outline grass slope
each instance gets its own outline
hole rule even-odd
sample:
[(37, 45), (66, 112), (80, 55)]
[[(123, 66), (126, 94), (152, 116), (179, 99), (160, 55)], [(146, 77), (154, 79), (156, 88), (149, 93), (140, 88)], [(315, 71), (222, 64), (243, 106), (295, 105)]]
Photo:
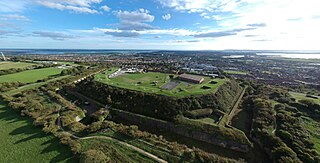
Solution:
[(289, 92), (291, 96), (297, 100), (297, 101), (307, 99), (307, 100), (311, 100), (315, 102), (316, 103), (320, 104), (320, 97), (317, 98), (319, 99), (315, 99), (308, 97), (306, 97), (306, 94), (294, 92)]
[(110, 158), (112, 162), (141, 162), (150, 163), (157, 162), (153, 160), (128, 147), (127, 147), (116, 142), (111, 140), (101, 139), (89, 139), (87, 140), (81, 140), (82, 149), (83, 151), (87, 151), (91, 149), (97, 149), (101, 150), (104, 154)]
[(311, 118), (307, 117), (303, 117), (302, 120), (303, 118), (303, 123), (302, 123), (305, 128), (310, 132), (310, 138), (311, 140), (314, 144), (317, 151), (320, 152), (320, 122), (318, 122), (315, 120)]
[(62, 69), (54, 68), (45, 68), (41, 69), (29, 70), (13, 74), (5, 75), (0, 76), (0, 82), (14, 82), (18, 81), (24, 83), (30, 83), (35, 82), (38, 80), (46, 78), (52, 75), (56, 75), (61, 73)]
[[(182, 82), (174, 89), (170, 90), (160, 89), (163, 85), (171, 81), (179, 81), (176, 79), (170, 79), (168, 74), (154, 72), (130, 74), (127, 73), (113, 78), (109, 78), (106, 76), (116, 69), (112, 69), (111, 71), (107, 70), (105, 74), (97, 74), (95, 77), (97, 81), (114, 86), (133, 90), (159, 94), (170, 96), (183, 97), (191, 95), (195, 95), (204, 94), (216, 91), (218, 87), (222, 85), (227, 79), (210, 79), (210, 77), (204, 77), (205, 81), (201, 84), (194, 84)], [(203, 89), (202, 86), (207, 86), (211, 89)], [(155, 80), (159, 83), (156, 85), (152, 84)], [(216, 81), (216, 84), (210, 84), (211, 81)]]
[(72, 155), (67, 146), (60, 145), (57, 139), (42, 132), (40, 128), (33, 126), (31, 121), (29, 119), (20, 117), (20, 115), (15, 112), (10, 108), (6, 106), (2, 100), (0, 100), (0, 141), (1, 147), (0, 158), (1, 162), (35, 162), (33, 163), (42, 162), (76, 162)]
[(29, 67), (33, 65), (37, 65), (36, 64), (23, 62), (0, 62), (0, 70), (5, 70), (13, 68), (17, 69), (18, 68), (24, 68)]

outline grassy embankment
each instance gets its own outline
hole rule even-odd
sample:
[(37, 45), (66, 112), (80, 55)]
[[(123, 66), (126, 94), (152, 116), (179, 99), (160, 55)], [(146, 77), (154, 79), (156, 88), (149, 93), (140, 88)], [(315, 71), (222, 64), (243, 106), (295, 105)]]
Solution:
[[(97, 149), (101, 150), (101, 151), (110, 158), (112, 158), (113, 163), (114, 162), (145, 162), (149, 163), (152, 162), (156, 162), (156, 161), (142, 154), (131, 148), (118, 143), (118, 142), (112, 140), (106, 139), (100, 139), (94, 138), (96, 139), (87, 139), (81, 140), (82, 149), (83, 151), (87, 151), (91, 149)], [(137, 147), (141, 148), (140, 146)]]
[[(175, 78), (178, 76), (174, 75), (174, 79), (170, 79), (169, 74), (160, 73), (154, 72), (142, 73), (130, 74), (126, 73), (121, 75), (114, 78), (108, 78), (108, 74), (113, 73), (118, 68), (113, 68), (106, 71), (105, 74), (101, 73), (95, 76), (97, 81), (110, 85), (123, 88), (128, 89), (145, 92), (153, 93), (170, 96), (180, 97), (184, 97), (192, 95), (197, 95), (209, 93), (213, 93), (228, 79), (212, 79), (209, 77), (203, 76), (205, 80), (202, 84), (194, 84), (182, 82), (174, 89), (170, 90), (160, 89), (163, 85), (171, 81), (179, 81)], [(210, 84), (211, 80), (217, 82), (216, 84)], [(204, 86), (211, 87), (208, 89), (201, 88)], [(157, 81), (157, 84), (152, 83)]]
[(76, 162), (67, 146), (59, 144), (59, 140), (53, 137), (42, 132), (40, 128), (33, 126), (33, 125), (30, 119), (20, 117), (20, 115), (12, 110), (1, 100), (0, 101), (0, 140), (1, 147), (0, 158), (1, 162)]

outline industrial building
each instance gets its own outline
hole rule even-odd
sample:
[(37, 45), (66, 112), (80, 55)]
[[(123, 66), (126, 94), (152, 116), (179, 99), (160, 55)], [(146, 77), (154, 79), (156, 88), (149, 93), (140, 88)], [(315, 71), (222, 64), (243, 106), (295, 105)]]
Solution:
[(192, 83), (201, 84), (204, 80), (204, 78), (200, 76), (191, 75), (187, 74), (181, 74), (180, 76), (179, 74), (179, 79), (183, 81), (192, 82)]

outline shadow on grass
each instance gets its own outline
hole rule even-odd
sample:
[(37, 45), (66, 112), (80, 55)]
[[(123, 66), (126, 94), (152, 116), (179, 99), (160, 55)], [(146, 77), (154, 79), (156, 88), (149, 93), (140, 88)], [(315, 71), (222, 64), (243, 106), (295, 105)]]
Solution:
[(77, 158), (73, 156), (73, 155), (67, 146), (60, 144), (58, 139), (50, 135), (46, 134), (42, 131), (40, 127), (38, 127), (34, 126), (31, 119), (26, 117), (22, 117), (16, 112), (7, 106), (5, 102), (3, 102), (1, 98), (0, 101), (0, 121), (6, 121), (8, 125), (10, 123), (21, 122), (26, 123), (25, 125), (15, 129), (10, 133), (8, 134), (12, 136), (25, 135), (26, 137), (15, 142), (15, 144), (17, 144), (33, 140), (34, 139), (38, 139), (50, 136), (49, 140), (39, 145), (42, 146), (47, 146), (41, 151), (41, 155), (42, 154), (53, 152), (57, 152), (59, 154), (53, 158), (50, 162), (78, 162)]
[(49, 153), (53, 151), (57, 151), (58, 148), (60, 153), (49, 162), (59, 162), (63, 161), (72, 162), (77, 162), (77, 159), (74, 155), (73, 157), (71, 152), (66, 145), (61, 145), (63, 144), (57, 143), (60, 141), (56, 138), (53, 138), (41, 144), (43, 145), (47, 145), (47, 147), (43, 150), (42, 150), (41, 154)]

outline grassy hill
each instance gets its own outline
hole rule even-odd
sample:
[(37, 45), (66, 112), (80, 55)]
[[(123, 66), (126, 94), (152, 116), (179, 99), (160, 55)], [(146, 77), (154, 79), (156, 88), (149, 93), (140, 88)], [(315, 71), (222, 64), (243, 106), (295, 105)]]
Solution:
[[(98, 81), (110, 85), (122, 88), (139, 91), (164, 95), (171, 96), (180, 97), (184, 97), (192, 95), (198, 95), (210, 93), (214, 93), (227, 79), (211, 79), (210, 77), (202, 76), (204, 78), (204, 82), (200, 84), (195, 84), (184, 82), (179, 81), (176, 74), (173, 79), (170, 79), (169, 74), (160, 73), (156, 72), (140, 73), (136, 73), (132, 74), (126, 73), (113, 78), (108, 78), (108, 74), (113, 71), (107, 71), (104, 73), (96, 74), (95, 79)], [(166, 84), (172, 82), (178, 82), (176, 86), (170, 90), (160, 88)], [(216, 84), (210, 84), (213, 80)], [(207, 89), (202, 88), (206, 85)]]
[(67, 146), (59, 144), (59, 140), (53, 137), (42, 132), (40, 128), (34, 126), (30, 120), (26, 118), (21, 118), (19, 114), (15, 112), (10, 108), (6, 106), (2, 100), (0, 100), (0, 141), (1, 147), (0, 158), (1, 162), (66, 162), (76, 162), (77, 160), (73, 158), (71, 153)]

